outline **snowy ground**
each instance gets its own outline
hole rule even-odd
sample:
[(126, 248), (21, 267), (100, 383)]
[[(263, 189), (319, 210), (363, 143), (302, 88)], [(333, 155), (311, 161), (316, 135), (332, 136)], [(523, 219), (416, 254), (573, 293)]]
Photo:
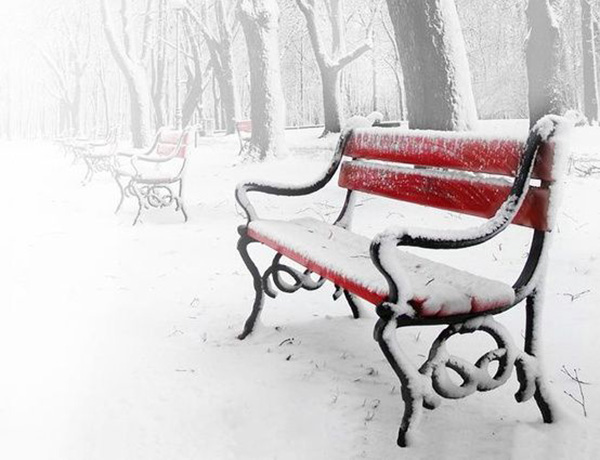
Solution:
[[(171, 210), (142, 214), (142, 223), (132, 228), (135, 206), (129, 201), (119, 216), (112, 214), (119, 194), (108, 176), (99, 177), (83, 188), (80, 183), (85, 171), (48, 144), (1, 143), (3, 217), (0, 232), (0, 458), (13, 460), (254, 459), (591, 459), (600, 458), (600, 369), (593, 339), (599, 334), (600, 215), (594, 201), (600, 197), (600, 175), (584, 177), (571, 172), (551, 258), (544, 323), (544, 356), (552, 391), (567, 414), (561, 423), (543, 426), (535, 403), (515, 404), (516, 378), (496, 391), (457, 401), (444, 401), (439, 409), (424, 414), (414, 448), (401, 450), (394, 445), (402, 404), (396, 379), (371, 336), (374, 314), (354, 322), (344, 301), (331, 302), (332, 286), (266, 301), (262, 328), (244, 343), (235, 339), (248, 313), (253, 296), (251, 278), (235, 251), (236, 226), (243, 221), (232, 200), (234, 185), (243, 178), (266, 177), (299, 182), (310, 179), (326, 165), (336, 139), (316, 140), (317, 131), (288, 132), (293, 154), (288, 159), (261, 165), (238, 164), (235, 137), (204, 139), (190, 158), (186, 189), (189, 223)], [(513, 282), (527, 249), (528, 233), (516, 227), (483, 248), (428, 255), (478, 273)], [(370, 236), (391, 223), (456, 228), (472, 224), (472, 219), (367, 198), (358, 210), (356, 231)], [(333, 185), (312, 199), (263, 200), (259, 212), (268, 216), (314, 216), (332, 220), (342, 202), (343, 192)], [(413, 328), (399, 333), (401, 344), (414, 356), (423, 356), (440, 328)], [(578, 129), (575, 136), (575, 158), (589, 158), (600, 143), (600, 129)], [(452, 350), (474, 358), (487, 342), (476, 334), (472, 339), (460, 337)], [(580, 371), (588, 417), (565, 392), (580, 398), (578, 386), (561, 371), (562, 366)], [(498, 317), (519, 338), (523, 331), (522, 307)], [(485, 130), (506, 130), (507, 123), (484, 125)], [(270, 259), (268, 250), (255, 253), (264, 264)], [(523, 123), (511, 123), (521, 131)]]

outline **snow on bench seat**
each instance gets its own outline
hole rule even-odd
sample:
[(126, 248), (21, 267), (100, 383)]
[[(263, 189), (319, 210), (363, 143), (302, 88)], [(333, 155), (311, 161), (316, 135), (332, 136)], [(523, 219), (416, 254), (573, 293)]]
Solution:
[[(314, 272), (373, 304), (378, 305), (387, 298), (388, 286), (383, 276), (372, 263), (369, 253), (370, 239), (346, 230), (309, 217), (287, 221), (259, 220), (249, 223), (248, 235)], [(396, 257), (407, 272), (414, 294), (411, 304), (422, 317), (442, 317), (488, 311), (512, 305), (515, 299), (514, 290), (507, 284), (485, 278), (399, 250)]]

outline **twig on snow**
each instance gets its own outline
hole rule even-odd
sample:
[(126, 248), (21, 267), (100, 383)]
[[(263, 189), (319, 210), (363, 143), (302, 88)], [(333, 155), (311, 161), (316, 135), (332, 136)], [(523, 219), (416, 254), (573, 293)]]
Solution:
[(578, 299), (582, 296), (592, 291), (590, 289), (586, 289), (588, 290), (585, 290), (576, 294), (566, 293), (564, 293), (561, 295), (570, 297), (571, 301), (572, 302)]
[(578, 370), (574, 367), (572, 375), (563, 364), (562, 372), (566, 374), (566, 375), (577, 383), (580, 397), (578, 398), (564, 389), (564, 393), (574, 401), (581, 406), (584, 416), (587, 417), (587, 412), (586, 407), (585, 396), (582, 385), (588, 383), (581, 381), (578, 375)]

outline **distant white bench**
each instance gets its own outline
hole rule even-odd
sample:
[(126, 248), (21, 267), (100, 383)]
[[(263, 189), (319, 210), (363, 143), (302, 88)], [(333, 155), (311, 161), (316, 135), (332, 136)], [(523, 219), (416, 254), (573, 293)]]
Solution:
[[(359, 316), (359, 298), (375, 305), (378, 318), (373, 335), (400, 381), (405, 407), (397, 441), (400, 446), (406, 446), (422, 408), (433, 409), (440, 403), (440, 396), (454, 399), (497, 388), (506, 382), (515, 368), (520, 386), (515, 398), (520, 402), (534, 398), (546, 423), (552, 422), (554, 418), (538, 363), (541, 297), (537, 294), (543, 283), (548, 243), (555, 213), (554, 185), (559, 177), (559, 169), (554, 166), (554, 133), (560, 126), (558, 118), (547, 117), (532, 131), (526, 143), (498, 138), (484, 138), (462, 134), (385, 128), (364, 128), (343, 132), (329, 168), (314, 182), (305, 186), (290, 186), (253, 182), (240, 184), (236, 191), (237, 200), (247, 216), (247, 223), (239, 227), (238, 249), (254, 280), (255, 297), (252, 311), (239, 338), (243, 339), (252, 333), (262, 310), (265, 294), (274, 298), (278, 290), (290, 293), (301, 289), (316, 290), (329, 280), (336, 286), (336, 298), (343, 294), (349, 303), (355, 318)], [(519, 277), (512, 285), (474, 274), (398, 250), (398, 246), (438, 249), (459, 249), (481, 244), (497, 236), (511, 224), (529, 227), (533, 232), (531, 247)], [(352, 213), (358, 192), (486, 218), (485, 224), (468, 231), (453, 231), (443, 228), (426, 230), (387, 228), (371, 240), (351, 231)], [(315, 219), (266, 220), (259, 217), (248, 197), (250, 192), (282, 196), (308, 195), (324, 187), (339, 172), (338, 185), (348, 191), (338, 219), (332, 225)], [(428, 359), (416, 368), (407, 357), (396, 339), (396, 327), (441, 324), (448, 326), (433, 343)], [(498, 347), (483, 355), (474, 365), (447, 353), (445, 343), (453, 335), (482, 330), (491, 335)], [(524, 301), (526, 305), (525, 343), (523, 351), (518, 350), (507, 330), (492, 318)], [(272, 264), (261, 272), (248, 254), (247, 246), (256, 241), (276, 251)], [(458, 386), (448, 377), (448, 369), (455, 371), (464, 381)], [(498, 368), (490, 374), (489, 365), (497, 361)]]
[(157, 134), (151, 146), (147, 149), (137, 149), (123, 150), (116, 153), (112, 171), (120, 191), (120, 199), (115, 212), (119, 211), (126, 196), (136, 197), (138, 204), (138, 210), (133, 225), (137, 223), (140, 217), (142, 208), (161, 208), (170, 206), (174, 204), (177, 211), (181, 211), (186, 222), (188, 218), (184, 205), (182, 193), (186, 158), (193, 140), (192, 130), (171, 130), (163, 128)]
[(116, 138), (117, 128), (113, 128), (108, 130), (105, 138), (101, 139), (73, 138), (68, 138), (58, 139), (57, 142), (63, 149), (66, 155), (70, 152), (73, 156), (73, 162), (82, 161), (86, 166), (86, 173), (83, 182), (85, 184), (91, 181), (95, 174), (101, 172), (110, 172), (112, 169), (112, 163), (117, 146)]

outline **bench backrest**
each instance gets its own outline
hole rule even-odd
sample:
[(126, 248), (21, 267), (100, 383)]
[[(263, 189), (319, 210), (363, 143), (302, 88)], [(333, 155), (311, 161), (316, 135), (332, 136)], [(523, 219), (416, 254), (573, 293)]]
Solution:
[[(343, 154), (357, 161), (346, 161), (340, 169), (339, 186), (349, 189), (427, 206), (488, 218), (492, 217), (509, 195), (512, 181), (499, 176), (515, 177), (525, 143), (517, 140), (476, 137), (462, 133), (447, 133), (427, 131), (413, 131), (379, 128), (356, 129), (346, 143)], [(532, 177), (540, 180), (539, 184), (531, 186), (513, 223), (544, 231), (549, 230), (548, 215), (550, 192), (548, 185), (552, 182), (553, 145), (543, 143), (539, 150)]]
[(252, 130), (252, 121), (250, 120), (244, 120), (240, 121), (236, 121), (235, 123), (236, 129), (240, 135), (242, 133), (248, 134), (251, 134)]
[(185, 158), (193, 138), (187, 131), (163, 129), (160, 133), (156, 149), (157, 155), (167, 156), (171, 155), (178, 144), (182, 136), (184, 136), (176, 156), (181, 158)]

